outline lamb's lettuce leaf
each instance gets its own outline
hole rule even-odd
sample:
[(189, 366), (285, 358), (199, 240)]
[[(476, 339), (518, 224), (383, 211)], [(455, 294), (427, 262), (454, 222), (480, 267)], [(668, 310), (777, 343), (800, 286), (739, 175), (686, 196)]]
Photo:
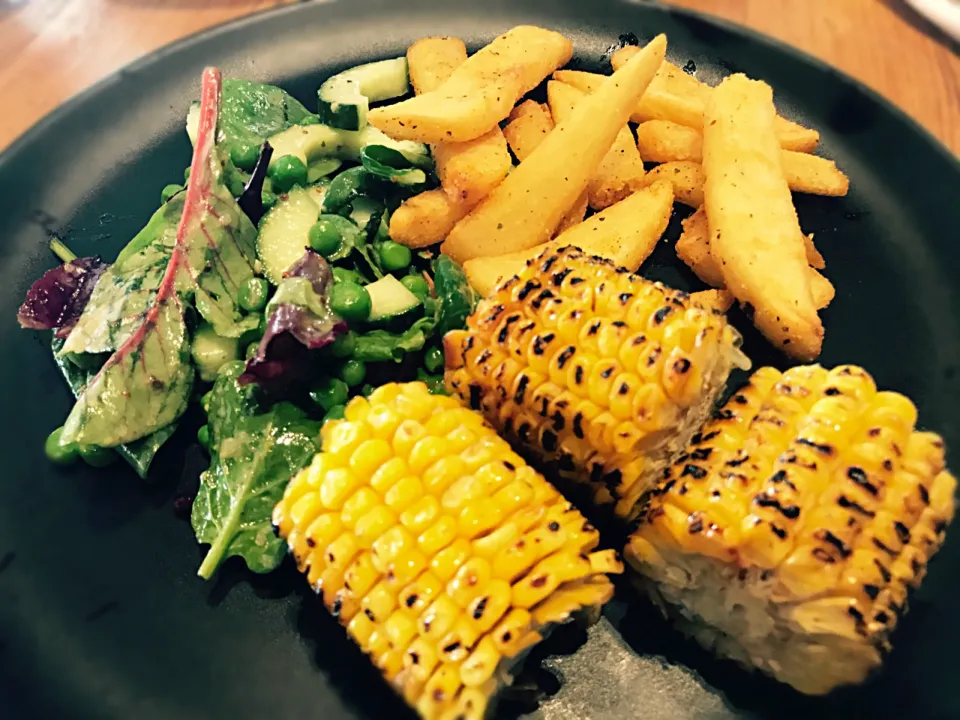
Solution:
[(211, 467), (201, 475), (200, 489), (193, 504), (191, 521), (199, 542), (211, 545), (198, 571), (201, 577), (209, 579), (224, 560), (231, 556), (240, 556), (251, 570), (258, 573), (268, 572), (279, 566), (285, 551), (285, 543), (272, 531), (272, 512), (291, 477), (307, 464), (319, 449), (319, 422), (310, 420), (300, 409), (289, 403), (278, 403), (264, 413), (260, 411), (257, 386), (238, 382), (245, 366), (239, 360), (222, 368), (207, 401), (207, 410), (211, 441)]

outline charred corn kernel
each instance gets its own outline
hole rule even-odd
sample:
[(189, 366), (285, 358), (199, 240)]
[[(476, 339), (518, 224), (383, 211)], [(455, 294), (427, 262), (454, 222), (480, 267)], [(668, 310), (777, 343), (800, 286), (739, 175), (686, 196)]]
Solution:
[(532, 612), (534, 622), (541, 626), (564, 622), (574, 613), (585, 607), (600, 606), (606, 603), (612, 597), (613, 589), (609, 584), (586, 581), (567, 584), (562, 586), (553, 594), (534, 608)]
[[(760, 368), (697, 435), (647, 499), (624, 555), (648, 579), (657, 597), (712, 626), (695, 637), (723, 638), (715, 645), (721, 653), (752, 664), (805, 693), (823, 694), (840, 685), (860, 682), (880, 664), (892, 631), (905, 611), (908, 587), (919, 585), (954, 513), (955, 478), (945, 469), (944, 444), (938, 435), (914, 430), (918, 411), (905, 396), (880, 390), (862, 368), (802, 366), (781, 373), (770, 368)], [(615, 572), (615, 560), (595, 552), (589, 559), (594, 572)], [(563, 587), (538, 607), (562, 603)], [(725, 611), (734, 604), (744, 609), (740, 614)]]
[[(400, 695), (425, 718), (482, 719), (494, 693), (507, 679), (520, 653), (542, 636), (549, 624), (593, 607), (575, 605), (578, 600), (604, 601), (613, 587), (605, 573), (621, 571), (615, 557), (608, 552), (586, 555), (597, 545), (596, 532), (571, 505), (496, 434), (479, 414), (463, 407), (456, 398), (430, 395), (423, 384), (391, 385), (349, 405), (345, 418), (324, 425), (324, 450), (290, 484), (274, 513), (275, 524), (324, 603)], [(550, 584), (523, 586), (528, 572), (541, 570), (550, 576)], [(592, 590), (573, 591), (573, 575)], [(519, 607), (514, 596), (534, 611)]]
[(592, 553), (588, 557), (592, 573), (608, 574), (620, 574), (623, 570), (623, 565), (614, 550), (606, 550)]
[[(613, 511), (621, 516), (634, 517), (638, 498), (656, 482), (701, 421), (720, 393), (733, 364), (744, 364), (737, 334), (721, 314), (702, 310), (684, 294), (618, 270), (609, 262), (566, 248), (544, 253), (479, 304), (464, 330), (445, 335), (446, 387), (472, 408), (481, 411), (503, 434), (555, 466), (561, 477), (590, 485), (597, 502), (614, 504)], [(636, 457), (646, 458), (646, 463), (634, 464)]]

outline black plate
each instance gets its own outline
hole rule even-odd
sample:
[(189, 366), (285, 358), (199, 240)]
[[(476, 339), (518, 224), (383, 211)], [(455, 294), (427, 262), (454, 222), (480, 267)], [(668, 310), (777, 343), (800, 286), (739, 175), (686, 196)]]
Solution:
[[(358, 62), (401, 55), (412, 40), (428, 34), (460, 34), (473, 49), (517, 23), (535, 23), (561, 30), (574, 40), (580, 65), (597, 69), (621, 33), (635, 32), (642, 41), (665, 31), (674, 63), (692, 62), (707, 83), (738, 70), (771, 82), (783, 113), (822, 130), (822, 150), (849, 173), (853, 190), (846, 199), (799, 198), (804, 229), (814, 232), (839, 294), (824, 316), (827, 332), (822, 363), (861, 362), (885, 385), (915, 397), (923, 425), (940, 430), (952, 445), (960, 446), (957, 406), (960, 401), (960, 296), (953, 281), (959, 277), (960, 169), (956, 160), (913, 122), (862, 86), (809, 58), (757, 35), (684, 12), (614, 1), (418, 0), (414, 2), (356, 1), (295, 6), (243, 20), (184, 41), (123, 70), (48, 117), (0, 158), (1, 348), (0, 406), (9, 410), (0, 442), (4, 478), (0, 485), (0, 703), (5, 718), (406, 718), (406, 714), (289, 567), (269, 578), (252, 577), (229, 563), (211, 585), (194, 577), (200, 554), (188, 524), (177, 520), (170, 505), (183, 471), (183, 449), (170, 448), (147, 487), (126, 469), (58, 471), (43, 460), (42, 440), (66, 416), (70, 401), (40, 336), (18, 330), (14, 317), (25, 290), (53, 261), (45, 246), (51, 233), (63, 235), (77, 253), (113, 256), (155, 210), (163, 185), (180, 180), (190, 149), (181, 125), (204, 64), (219, 64), (226, 74), (279, 83), (312, 106), (319, 81), (334, 71)], [(669, 630), (644, 604), (617, 605), (608, 614), (643, 660), (636, 687), (636, 715), (705, 717), (723, 712), (710, 694), (721, 693), (731, 713), (771, 717), (856, 716), (960, 717), (960, 696), (953, 684), (960, 673), (960, 620), (953, 608), (960, 594), (960, 540), (950, 538), (895, 639), (896, 649), (882, 675), (864, 687), (813, 700), (709, 657)], [(687, 288), (696, 286), (664, 247), (649, 272)], [(752, 335), (747, 348), (759, 362), (781, 361)], [(580, 707), (580, 717), (608, 718), (607, 709)]]

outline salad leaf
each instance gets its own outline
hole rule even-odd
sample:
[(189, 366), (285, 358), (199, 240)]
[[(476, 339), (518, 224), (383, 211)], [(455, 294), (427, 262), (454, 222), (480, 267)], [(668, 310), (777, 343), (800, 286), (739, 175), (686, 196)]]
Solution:
[(62, 349), (63, 353), (111, 353), (99, 371), (86, 385), (65, 424), (62, 441), (110, 447), (134, 441), (173, 423), (185, 411), (195, 374), (189, 359), (189, 339), (183, 311), (191, 299), (202, 316), (222, 335), (235, 338), (258, 323), (255, 316), (242, 317), (235, 299), (240, 286), (253, 275), (255, 229), (221, 182), (222, 169), (214, 141), (220, 98), (220, 72), (213, 67), (204, 71), (198, 134), (187, 191), (175, 196), (163, 205), (99, 280), (86, 307)]
[(461, 266), (444, 253), (437, 258), (434, 268), (434, 291), (439, 303), (439, 309), (436, 327), (436, 331), (441, 337), (451, 330), (464, 328), (467, 318), (473, 311), (479, 299)]
[[(177, 423), (175, 422), (147, 436), (133, 442), (115, 447), (115, 451), (127, 462), (143, 480), (147, 477), (150, 465), (160, 448), (176, 431)], [(65, 340), (54, 337), (52, 344), (52, 348), (56, 364), (75, 397), (81, 395), (90, 379), (96, 374), (97, 364), (90, 368), (84, 368), (77, 364), (67, 355), (60, 353)], [(83, 359), (95, 358), (96, 356), (84, 355)]]
[(201, 475), (200, 489), (193, 504), (191, 519), (198, 541), (211, 546), (198, 571), (201, 578), (209, 579), (223, 560), (231, 556), (240, 556), (251, 570), (258, 573), (268, 572), (279, 566), (287, 546), (273, 531), (271, 520), (274, 506), (279, 501), (290, 478), (306, 465), (319, 449), (319, 422), (309, 420), (301, 410), (289, 403), (278, 403), (267, 412), (259, 413), (254, 386), (241, 385), (242, 363), (236, 361), (223, 368), (216, 381), (208, 402), (208, 422), (211, 429), (211, 467)]
[(100, 277), (109, 266), (98, 257), (75, 258), (48, 271), (31, 286), (18, 312), (18, 321), (22, 328), (41, 330), (55, 330), (56, 337), (65, 338), (77, 323)]
[(361, 150), (360, 155), (362, 166), (369, 174), (400, 185), (417, 185), (426, 183), (427, 177), (423, 170), (416, 168), (412, 162), (396, 150), (385, 146), (375, 145), (368, 145)]
[(304, 256), (287, 271), (266, 310), (268, 319), (266, 331), (239, 382), (244, 384), (255, 382), (263, 384), (296, 383), (303, 377), (309, 366), (309, 351), (321, 348), (333, 341), (337, 335), (347, 332), (347, 324), (329, 308), (328, 290), (333, 284), (333, 275), (329, 265), (320, 254), (308, 249)]
[(365, 362), (381, 362), (388, 361), (401, 362), (405, 354), (423, 349), (433, 332), (436, 322), (435, 316), (426, 316), (413, 323), (411, 327), (401, 333), (393, 333), (383, 330), (373, 330), (357, 336), (352, 358)]
[(371, 187), (366, 170), (362, 167), (353, 167), (338, 174), (331, 182), (324, 195), (321, 213), (328, 214), (338, 214), (348, 216), (352, 210), (352, 203), (358, 197), (366, 194)]
[(263, 187), (268, 174), (269, 164), (273, 154), (273, 148), (268, 142), (264, 142), (249, 181), (247, 182), (238, 198), (238, 205), (255, 226), (259, 223), (266, 211), (263, 202)]

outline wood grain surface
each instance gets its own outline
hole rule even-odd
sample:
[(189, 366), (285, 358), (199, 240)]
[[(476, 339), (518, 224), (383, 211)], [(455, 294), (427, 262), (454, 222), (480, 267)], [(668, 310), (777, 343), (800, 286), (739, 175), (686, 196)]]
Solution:
[[(162, 45), (215, 24), (284, 2), (281, 0), (0, 0), (0, 96), (5, 110), (0, 114), (0, 150), (65, 100), (107, 74)], [(953, 45), (897, 0), (670, 0), (674, 4), (711, 13), (766, 33), (819, 57), (879, 91), (923, 124), (956, 153), (960, 155), (960, 60)]]

